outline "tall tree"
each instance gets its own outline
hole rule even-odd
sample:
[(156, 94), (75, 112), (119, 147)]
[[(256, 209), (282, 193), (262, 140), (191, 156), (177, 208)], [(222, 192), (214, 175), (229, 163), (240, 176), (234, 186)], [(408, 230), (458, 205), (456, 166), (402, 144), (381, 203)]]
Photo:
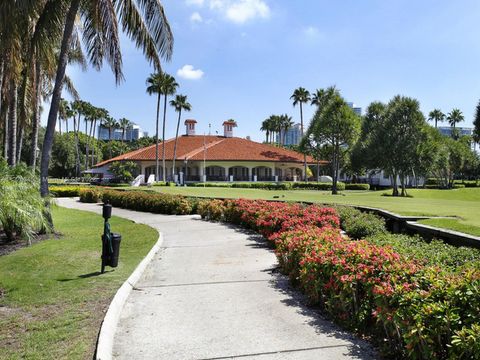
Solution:
[(117, 127), (118, 129), (118, 122), (113, 118), (109, 116), (103, 121), (103, 126), (108, 129), (109, 138), (108, 136), (109, 144), (109, 148), (110, 158), (112, 158), (113, 157), (112, 152), (112, 136), (113, 132)]
[(156, 130), (157, 145), (156, 150), (156, 182), (159, 178), (158, 133), (160, 102), (161, 95), (165, 96), (164, 97), (163, 121), (162, 126), (162, 180), (166, 181), (165, 147), (166, 114), (168, 96), (175, 94), (177, 87), (179, 86), (176, 82), (174, 77), (165, 73), (158, 73), (152, 74), (147, 79), (147, 93), (150, 95), (157, 94)]
[(456, 129), (456, 124), (461, 122), (464, 121), (464, 117), (462, 112), (457, 108), (455, 108), (448, 114), (447, 119), (448, 123), (454, 128), (452, 129)]
[(288, 130), (292, 128), (294, 124), (291, 117), (286, 114), (284, 114), (280, 116), (281, 131), (282, 137), (282, 144), (285, 145), (286, 141), (286, 137)]
[(343, 98), (336, 91), (321, 91), (321, 96), (317, 98), (318, 104), (318, 108), (312, 120), (306, 135), (316, 143), (331, 147), (332, 160), (331, 163), (333, 184), (332, 185), (332, 194), (338, 194), (337, 185), (340, 168), (340, 163), (344, 149), (350, 149), (355, 143), (359, 135), (361, 120), (347, 104)]
[(472, 138), (475, 143), (480, 144), (480, 99), (476, 107), (474, 120), (473, 123), (474, 126)]
[[(301, 136), (303, 139), (304, 133), (303, 110), (303, 104), (305, 104), (312, 100), (311, 99), (309, 91), (302, 87), (298, 87), (294, 92), (290, 98), (293, 102), (293, 106), (299, 105), (300, 110), (301, 128)], [(304, 180), (306, 181), (308, 180), (307, 171), (306, 153), (304, 153)]]
[(119, 118), (118, 125), (119, 127), (122, 131), (122, 142), (125, 142), (126, 138), (125, 140), (126, 131), (132, 127), (133, 123), (129, 120), (125, 118), (121, 118), (120, 120)]
[(266, 135), (266, 138), (265, 143), (269, 143), (269, 137), (271, 129), (271, 125), (269, 119), (267, 119), (263, 121), (260, 129), (261, 131), (265, 131)]
[[(115, 75), (118, 84), (123, 78), (122, 71), (122, 59), (119, 44), (119, 27), (142, 49), (145, 56), (154, 64), (156, 68), (160, 70), (160, 56), (168, 60), (171, 56), (173, 47), (173, 37), (162, 6), (159, 0), (95, 0), (89, 1), (71, 0), (64, 15), (63, 30), (54, 88), (52, 94), (51, 102), (41, 159), (41, 196), (48, 196), (48, 169), (59, 105), (71, 41), (77, 16), (83, 21), (83, 37), (85, 46), (91, 62), (95, 67), (101, 68), (104, 58), (108, 61)], [(60, 0), (58, 4), (64, 4)]]
[(428, 120), (430, 121), (434, 121), (435, 123), (435, 128), (437, 128), (437, 123), (445, 121), (446, 115), (439, 109), (433, 109), (429, 114)]
[[(174, 108), (177, 113), (178, 111), (178, 118), (177, 122), (175, 139), (174, 148), (173, 163), (172, 170), (173, 176), (175, 179), (175, 164), (176, 160), (177, 148), (178, 137), (182, 111), (191, 111), (192, 106), (187, 100), (187, 95), (176, 95), (175, 99), (170, 101), (170, 105)], [(184, 174), (185, 177), (188, 174)]]

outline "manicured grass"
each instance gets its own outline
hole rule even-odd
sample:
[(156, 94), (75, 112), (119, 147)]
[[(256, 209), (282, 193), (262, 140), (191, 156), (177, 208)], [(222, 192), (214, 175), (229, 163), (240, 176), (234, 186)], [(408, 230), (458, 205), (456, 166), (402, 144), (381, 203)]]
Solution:
[(450, 190), (416, 189), (409, 190), (409, 194), (413, 196), (408, 198), (397, 198), (381, 195), (390, 193), (392, 191), (345, 191), (341, 194), (334, 196), (326, 191), (297, 190), (283, 191), (274, 191), (255, 189), (184, 187), (152, 187), (153, 190), (165, 193), (180, 194), (190, 196), (236, 198), (259, 199), (273, 199), (277, 195), (279, 200), (294, 201), (308, 201), (329, 204), (344, 204), (368, 206), (380, 208), (405, 215), (455, 216), (459, 220), (435, 220), (440, 227), (461, 231), (475, 235), (480, 236), (480, 188), (470, 188)]
[(133, 223), (127, 220), (114, 217), (111, 220), (112, 231), (122, 234), (119, 266), (115, 269), (108, 268), (105, 274), (99, 275), (101, 246), (100, 235), (103, 230), (103, 217), (92, 213), (56, 207), (53, 211), (54, 222), (60, 237), (49, 239), (0, 258), (0, 290), (4, 292), (4, 296), (0, 296), (0, 359), (92, 359), (97, 335), (107, 307), (116, 291), (158, 239), (157, 231), (147, 226)]

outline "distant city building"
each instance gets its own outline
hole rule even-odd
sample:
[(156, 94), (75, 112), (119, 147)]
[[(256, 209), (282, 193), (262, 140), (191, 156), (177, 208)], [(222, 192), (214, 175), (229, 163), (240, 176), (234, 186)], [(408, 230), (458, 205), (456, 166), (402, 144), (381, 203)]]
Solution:
[[(301, 125), (302, 124), (298, 123), (293, 125), (290, 129), (286, 131), (286, 133), (282, 130), (280, 133), (280, 138), (283, 143), (284, 138), (286, 140), (285, 141), (284, 145), (299, 145), (302, 137), (301, 134)], [(279, 139), (277, 134), (277, 143)]]
[[(134, 125), (130, 128), (125, 130), (125, 141), (134, 141), (139, 139), (143, 137), (147, 137), (148, 133), (142, 131), (138, 125)], [(109, 140), (109, 129), (101, 125), (98, 128), (98, 140)], [(124, 131), (121, 129), (114, 129), (111, 134), (112, 140), (123, 140), (122, 136)]]
[(360, 116), (362, 116), (362, 108), (357, 106), (352, 102), (347, 102), (347, 105), (352, 108), (355, 113)]
[[(455, 127), (455, 131), (457, 131), (458, 135), (461, 136), (472, 136), (473, 132), (473, 128), (461, 127)], [(438, 127), (438, 130), (442, 135), (451, 137), (453, 133), (454, 129), (453, 127)]]

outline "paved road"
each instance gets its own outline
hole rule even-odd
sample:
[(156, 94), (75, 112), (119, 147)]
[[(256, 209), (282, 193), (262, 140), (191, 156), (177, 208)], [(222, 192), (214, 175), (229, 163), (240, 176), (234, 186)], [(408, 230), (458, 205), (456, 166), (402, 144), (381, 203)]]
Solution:
[[(157, 254), (126, 303), (114, 341), (114, 358), (119, 359), (229, 359), (234, 358), (257, 359), (375, 359), (375, 353), (368, 344), (340, 330), (313, 310), (303, 305), (305, 301), (297, 291), (291, 289), (286, 278), (276, 272), (276, 257), (260, 237), (227, 225), (202, 221), (193, 216), (168, 216), (114, 209), (113, 214), (149, 225), (164, 233), (163, 249)], [(71, 199), (58, 199), (59, 205), (73, 208), (101, 212), (101, 206), (79, 203)]]

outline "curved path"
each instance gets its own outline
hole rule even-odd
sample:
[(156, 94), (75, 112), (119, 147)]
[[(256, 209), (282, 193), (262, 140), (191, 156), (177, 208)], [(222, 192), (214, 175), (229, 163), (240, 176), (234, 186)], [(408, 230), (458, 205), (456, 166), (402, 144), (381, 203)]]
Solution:
[[(299, 293), (289, 287), (288, 280), (276, 271), (276, 257), (259, 236), (224, 224), (205, 222), (194, 216), (169, 216), (138, 212), (114, 208), (112, 214), (151, 226), (163, 233), (164, 241), (162, 248), (139, 281), (124, 307), (115, 337), (113, 353), (115, 359), (230, 359), (234, 358), (259, 359), (373, 359), (377, 356), (368, 344), (342, 331), (315, 311), (303, 305), (305, 301)], [(71, 199), (57, 199), (58, 205), (101, 213), (101, 206), (94, 204), (84, 204)]]

